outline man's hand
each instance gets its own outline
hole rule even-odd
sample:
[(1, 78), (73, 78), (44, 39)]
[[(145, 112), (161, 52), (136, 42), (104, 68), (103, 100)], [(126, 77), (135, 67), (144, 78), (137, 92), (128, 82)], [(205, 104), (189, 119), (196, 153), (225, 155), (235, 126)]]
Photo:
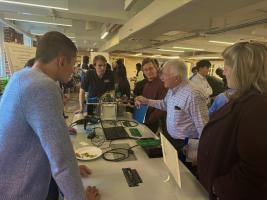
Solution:
[(92, 172), (87, 166), (83, 165), (79, 165), (80, 175), (83, 177), (87, 177), (92, 174)]
[(149, 99), (146, 98), (142, 96), (137, 96), (135, 99), (135, 106), (138, 108), (140, 108), (141, 104), (146, 104), (146, 105), (149, 103)]
[(86, 190), (86, 199), (89, 200), (98, 200), (100, 199), (100, 195), (98, 189), (95, 187), (88, 186)]

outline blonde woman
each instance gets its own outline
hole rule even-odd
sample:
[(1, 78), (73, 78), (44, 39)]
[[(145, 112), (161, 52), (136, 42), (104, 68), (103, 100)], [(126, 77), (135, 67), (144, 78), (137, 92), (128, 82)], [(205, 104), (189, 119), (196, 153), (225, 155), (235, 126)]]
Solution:
[(223, 55), (225, 62), (225, 73), (229, 87), (237, 91), (231, 95), (228, 103), (214, 114), (203, 130), (199, 143), (198, 158), (198, 168), (200, 181), (210, 194), (210, 199), (231, 200), (260, 200), (267, 199), (267, 127), (266, 123), (267, 117), (267, 47), (263, 44), (252, 42), (238, 43), (225, 49)]

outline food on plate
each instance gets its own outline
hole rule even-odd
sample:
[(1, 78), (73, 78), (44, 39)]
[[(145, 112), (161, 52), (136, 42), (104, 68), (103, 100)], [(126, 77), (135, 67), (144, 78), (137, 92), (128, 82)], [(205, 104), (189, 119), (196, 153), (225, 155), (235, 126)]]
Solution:
[(80, 153), (76, 153), (78, 152), (75, 153), (77, 158), (84, 159), (93, 158), (97, 156), (93, 154), (89, 154), (88, 152)]

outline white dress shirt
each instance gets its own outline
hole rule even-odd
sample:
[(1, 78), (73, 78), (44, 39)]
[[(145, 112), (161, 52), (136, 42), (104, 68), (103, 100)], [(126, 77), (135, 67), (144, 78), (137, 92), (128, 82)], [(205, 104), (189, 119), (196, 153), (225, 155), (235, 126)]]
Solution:
[(200, 138), (203, 129), (205, 125), (208, 121), (208, 109), (206, 104), (206, 100), (202, 92), (193, 84), (186, 80), (184, 81), (175, 88), (169, 89), (167, 94), (163, 100), (149, 100), (148, 105), (153, 107), (167, 111), (167, 120), (166, 120), (168, 132), (172, 138), (177, 139), (185, 139), (186, 137), (193, 138)]

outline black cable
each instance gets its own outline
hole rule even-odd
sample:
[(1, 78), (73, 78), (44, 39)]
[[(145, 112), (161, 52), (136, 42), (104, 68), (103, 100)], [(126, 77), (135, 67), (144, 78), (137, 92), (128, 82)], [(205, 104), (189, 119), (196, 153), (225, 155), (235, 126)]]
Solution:
[(91, 138), (91, 142), (94, 146), (99, 147), (103, 145), (106, 141), (105, 136), (103, 135), (97, 135), (95, 130), (98, 129), (104, 129), (101, 127), (93, 127), (93, 130), (95, 134), (95, 137), (93, 138)]
[[(116, 162), (122, 161), (128, 158), (129, 158), (130, 154), (134, 154), (133, 153), (132, 149), (135, 147), (139, 146), (140, 145), (135, 145), (127, 149), (125, 148), (118, 148), (112, 149), (107, 151), (102, 154), (102, 158), (107, 161)], [(107, 156), (107, 154), (111, 154), (112, 152), (112, 154), (121, 155), (121, 157), (115, 159), (111, 159), (107, 158), (106, 154)], [(126, 152), (127, 153), (122, 153), (117, 151), (119, 150), (125, 150)]]

